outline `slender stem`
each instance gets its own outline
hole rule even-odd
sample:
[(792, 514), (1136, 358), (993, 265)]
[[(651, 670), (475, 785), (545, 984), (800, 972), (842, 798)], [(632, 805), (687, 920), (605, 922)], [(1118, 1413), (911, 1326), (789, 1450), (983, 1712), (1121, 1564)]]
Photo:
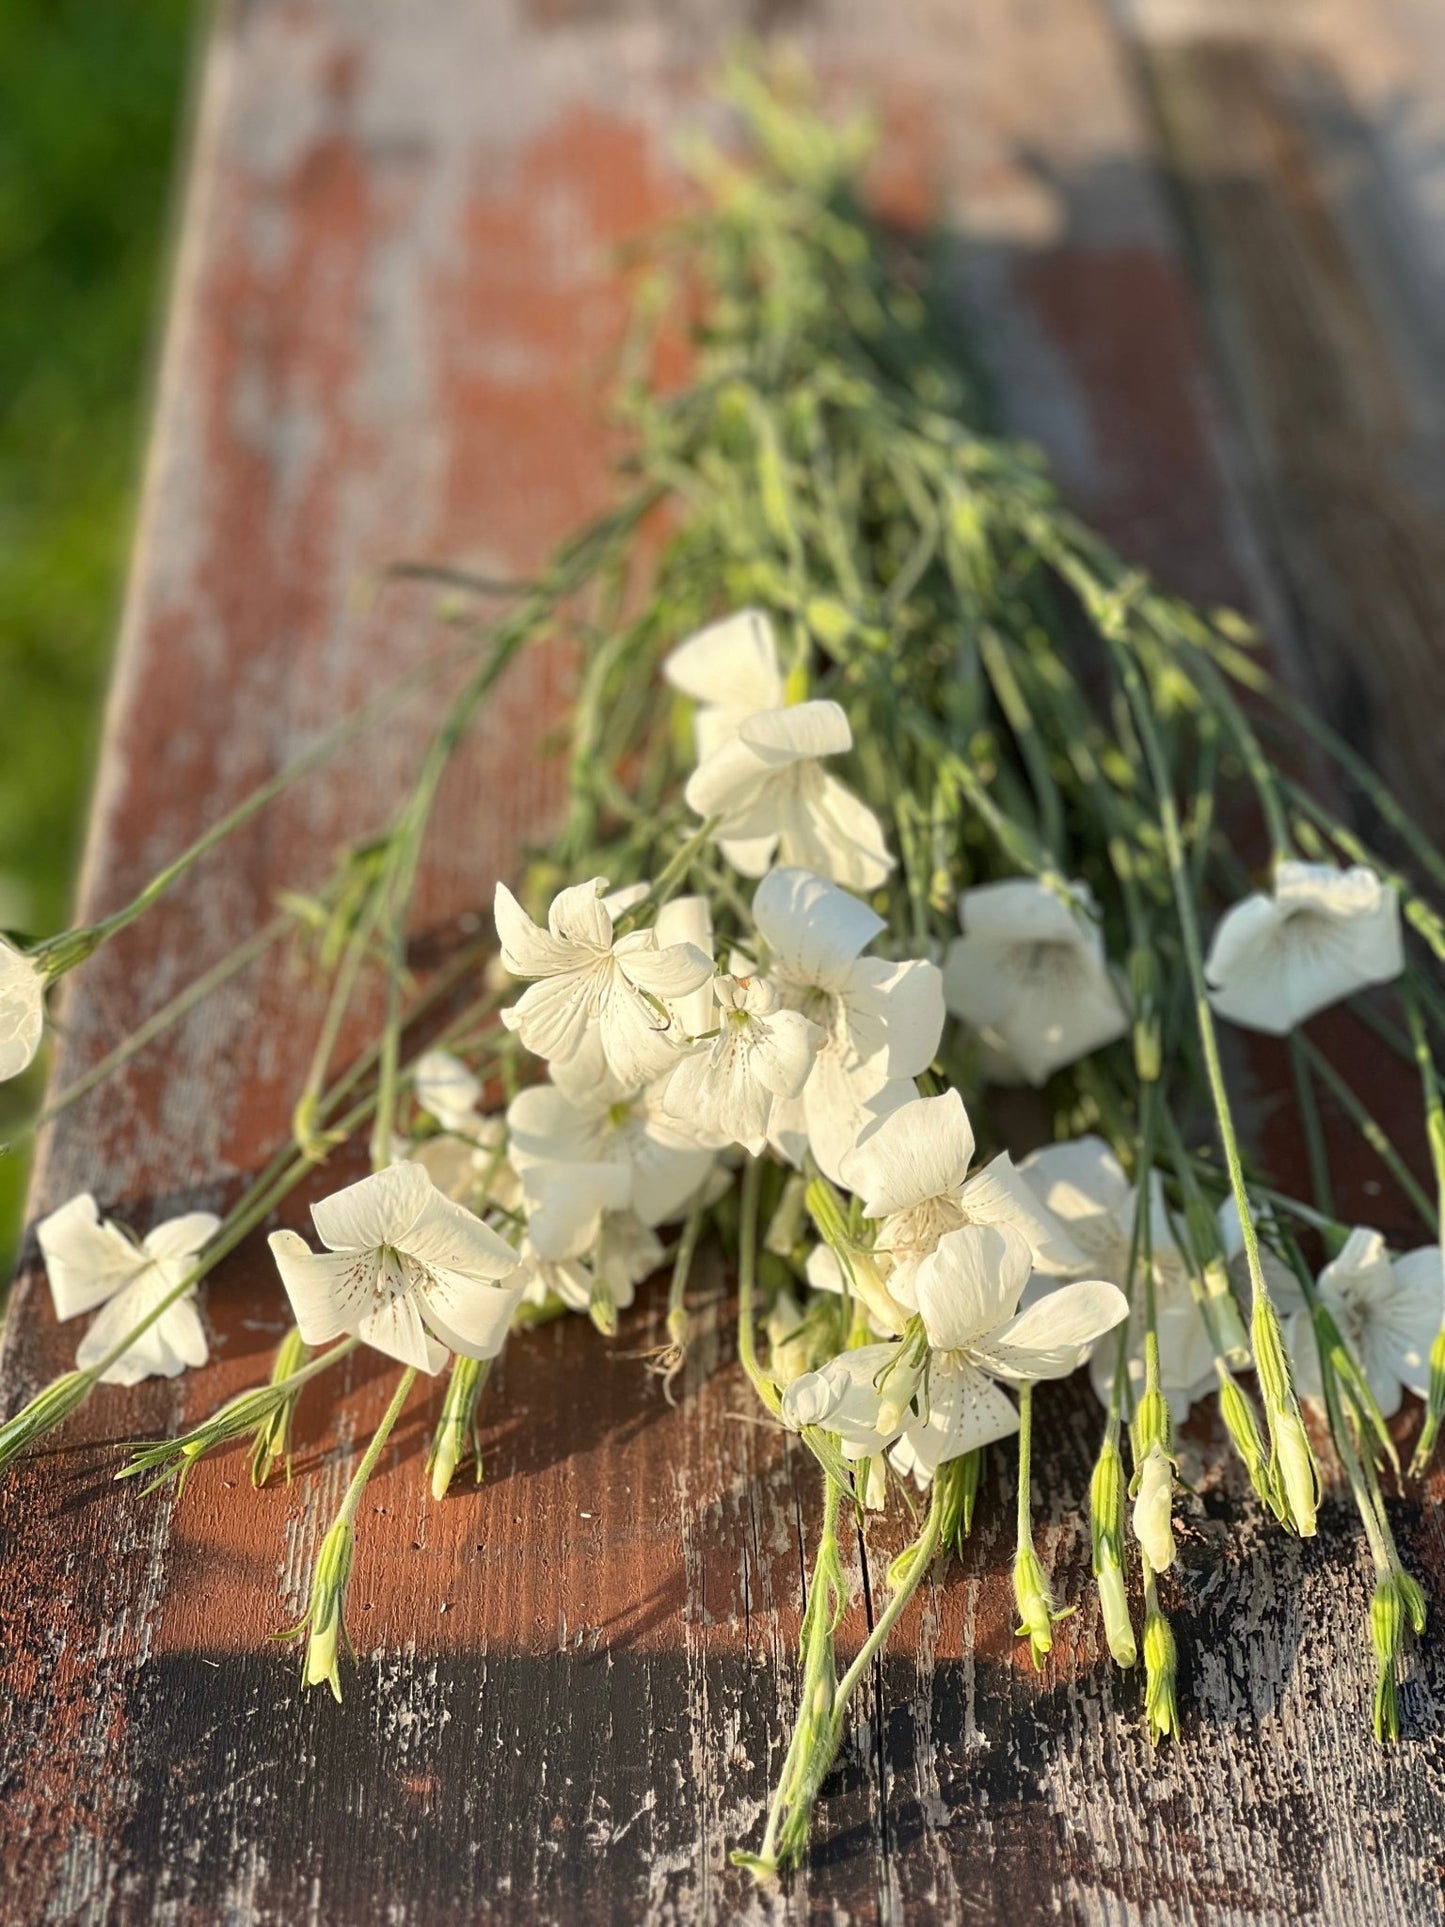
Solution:
[(51, 957), (57, 973), (81, 961), (144, 914), (198, 861), (301, 778), (321, 766), (346, 745), (381, 722), (393, 719), (399, 707), (445, 671), (474, 652), (474, 643), (426, 663), (397, 680), (372, 701), (328, 731), (310, 749), (250, 793), (248, 797), (216, 821), (152, 879), (128, 904), (87, 929), (63, 933), (39, 946), (33, 955), (42, 968)]
[(1025, 1380), (1019, 1387), (1018, 1480), (1017, 1501), (1017, 1546), (1020, 1551), (1032, 1546), (1031, 1509), (1031, 1450), (1033, 1414), (1032, 1409), (1033, 1384)]
[(1193, 996), (1195, 1017), (1218, 1129), (1232, 1191), (1239, 1212), (1252, 1291), (1255, 1301), (1269, 1301), (1243, 1170), (1203, 968), (1203, 950), (1170, 775), (1138, 667), (1122, 645), (1113, 640), (1113, 650), (1133, 713), (1154, 786), (1177, 914)]
[(1334, 1209), (1327, 1145), (1304, 1038), (1299, 1031), (1291, 1032), (1289, 1041), (1292, 1069), (1299, 1109), (1304, 1131), (1312, 1195), (1315, 1206), (1323, 1214), (1333, 1217)]
[(839, 1683), (833, 1719), (840, 1740), (843, 1713), (848, 1700), (885, 1644), (894, 1626), (930, 1567), (939, 1547), (942, 1517), (942, 1503), (937, 1480), (923, 1530), (912, 1549), (912, 1557), (906, 1575), (853, 1662)]
[(38, 1131), (90, 1092), (223, 985), (269, 950), (294, 922), (289, 912), (280, 914), (177, 993), (119, 1045), (61, 1091), (35, 1119), (33, 1128)]
[(338, 1513), (338, 1519), (353, 1524), (366, 1485), (379, 1459), (417, 1377), (417, 1367), (407, 1367), (402, 1374), (392, 1398), (351, 1480)]

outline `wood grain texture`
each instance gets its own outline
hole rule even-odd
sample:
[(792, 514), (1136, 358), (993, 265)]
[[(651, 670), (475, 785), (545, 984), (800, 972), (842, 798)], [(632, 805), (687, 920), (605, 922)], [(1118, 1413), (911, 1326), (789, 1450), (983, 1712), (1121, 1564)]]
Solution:
[[(988, 1490), (970, 1558), (924, 1592), (870, 1688), (822, 1813), (813, 1863), (786, 1894), (755, 1892), (725, 1866), (728, 1846), (756, 1837), (791, 1715), (793, 1649), (817, 1492), (795, 1446), (755, 1422), (727, 1348), (718, 1278), (676, 1413), (637, 1364), (574, 1320), (511, 1346), (491, 1396), (486, 1485), (432, 1505), (419, 1475), (430, 1406), (418, 1392), (367, 1495), (351, 1601), (360, 1660), (342, 1707), (298, 1693), (294, 1656), (266, 1638), (299, 1613), (313, 1554), (388, 1380), (374, 1361), (301, 1405), (298, 1480), (253, 1499), (235, 1459), (201, 1467), (182, 1497), (111, 1487), (112, 1442), (194, 1419), (262, 1371), (284, 1310), (264, 1249), (243, 1249), (206, 1289), (215, 1361), (188, 1380), (99, 1396), (62, 1442), (0, 1488), (1, 1918), (4, 1922), (634, 1923), (975, 1921), (1369, 1923), (1439, 1914), (1443, 1668), (1428, 1648), (1404, 1690), (1408, 1744), (1384, 1755), (1367, 1741), (1366, 1570), (1341, 1507), (1307, 1548), (1265, 1531), (1241, 1492), (1201, 1479), (1170, 1593), (1183, 1648), (1186, 1743), (1153, 1754), (1086, 1604), (1037, 1678), (1013, 1639), (1007, 1494)], [(223, 9), (212, 40), (139, 543), (83, 889), (83, 913), (100, 913), (366, 690), (444, 643), (429, 597), (377, 581), (403, 552), (515, 574), (606, 498), (608, 442), (596, 401), (626, 302), (611, 250), (678, 202), (671, 137), (706, 106), (701, 83), (734, 26), (795, 32), (838, 94), (878, 99), (889, 130), (874, 189), (888, 211), (966, 231), (958, 297), (986, 343), (1010, 419), (1047, 445), (1071, 494), (1128, 549), (1190, 592), (1273, 603), (1285, 578), (1225, 476), (1232, 378), (1216, 389), (1157, 175), (1131, 53), (1093, 0), (662, 5), (656, 0), (255, 0)], [(35, 1212), (87, 1185), (131, 1222), (232, 1194), (280, 1133), (316, 1013), (303, 983), (260, 966), (67, 1118), (43, 1148)], [(67, 1001), (59, 1078), (71, 1077), (267, 913), (276, 887), (321, 876), (334, 847), (383, 815), (424, 735), (427, 704), (292, 796), (85, 972)], [(556, 777), (535, 755), (568, 689), (566, 651), (525, 660), (491, 705), (450, 785), (425, 876), (420, 921), (444, 949), (548, 824)], [(1099, 1421), (1086, 1392), (1046, 1388), (1037, 1490), (1042, 1546), (1065, 1596), (1088, 1598), (1080, 1509)], [(70, 1358), (33, 1267), (18, 1289), (0, 1371), (7, 1408)], [(1445, 1541), (1437, 1509), (1396, 1508), (1406, 1558), (1445, 1597)], [(890, 1546), (854, 1548), (854, 1644)], [(1254, 192), (1292, 236), (1300, 207), (1264, 169)]]

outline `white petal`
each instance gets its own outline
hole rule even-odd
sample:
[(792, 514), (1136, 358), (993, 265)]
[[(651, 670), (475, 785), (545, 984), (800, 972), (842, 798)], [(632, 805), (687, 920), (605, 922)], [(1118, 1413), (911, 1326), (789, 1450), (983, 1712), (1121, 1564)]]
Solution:
[(797, 1012), (780, 1009), (750, 1025), (752, 1074), (770, 1094), (787, 1099), (801, 1095), (824, 1037), (819, 1027)]
[[(802, 1094), (803, 1118), (806, 1126), (807, 1144), (821, 1172), (834, 1183), (842, 1183), (841, 1164), (870, 1124), (918, 1095), (912, 1079), (888, 1079), (877, 1066), (867, 1065), (855, 1072), (846, 1071), (836, 1050), (820, 1051)], [(796, 1121), (787, 1111), (769, 1127), (774, 1142), (786, 1157), (790, 1155), (784, 1137), (785, 1128)]]
[(816, 781), (802, 785), (779, 814), (779, 856), (783, 862), (810, 868), (853, 890), (871, 890), (882, 886), (896, 865), (880, 823), (874, 812), (838, 779), (815, 770)]
[(603, 900), (607, 889), (607, 878), (595, 877), (585, 882), (565, 889), (553, 899), (548, 911), (548, 929), (554, 939), (567, 946), (577, 946), (587, 951), (602, 952), (612, 945), (612, 919)]
[(998, 1029), (1011, 1056), (1035, 1086), (1042, 1085), (1054, 1071), (1125, 1035), (1130, 1022), (1104, 964), (1091, 961), (1083, 950), (1063, 953), (1076, 959), (1063, 982), (1051, 971), (1037, 981), (1027, 976), (1013, 976), (1015, 992), (1005, 1013), (996, 1021)]
[(151, 1258), (188, 1260), (196, 1257), (220, 1228), (221, 1219), (210, 1212), (197, 1212), (182, 1215), (154, 1227), (143, 1241), (144, 1250)]
[(593, 979), (593, 968), (555, 975), (530, 985), (516, 1004), (503, 1009), (500, 1014), (504, 1025), (518, 1035), (529, 1050), (550, 1061), (565, 1061), (581, 1051), (590, 1034), (588, 995)]
[(614, 952), (618, 969), (630, 983), (658, 998), (670, 1001), (697, 990), (712, 980), (715, 969), (710, 952), (685, 942), (658, 948), (651, 932), (639, 932), (618, 942)]
[(830, 1360), (816, 1372), (804, 1374), (790, 1383), (783, 1393), (783, 1418), (795, 1430), (807, 1425), (820, 1425), (854, 1448), (879, 1452), (897, 1432), (884, 1434), (878, 1431), (880, 1396), (873, 1382), (881, 1370), (899, 1355), (895, 1344), (875, 1344), (854, 1348)]
[(813, 1289), (825, 1291), (837, 1295), (842, 1295), (846, 1286), (841, 1264), (835, 1251), (827, 1244), (821, 1244), (810, 1250), (805, 1267), (805, 1274), (808, 1283)]
[(114, 1296), (146, 1267), (146, 1258), (114, 1225), (100, 1220), (97, 1204), (89, 1193), (81, 1193), (39, 1222), (35, 1232), (46, 1268), (57, 1319), (64, 1321)]
[(1439, 1243), (1412, 1251), (1395, 1260), (1394, 1273), (1398, 1289), (1397, 1301), (1392, 1307), (1391, 1328), (1396, 1348), (1394, 1355), (1395, 1368), (1402, 1382), (1420, 1398), (1428, 1395), (1430, 1375), (1430, 1351), (1435, 1337), (1445, 1319), (1445, 1272)]
[(509, 1156), (518, 1171), (537, 1161), (561, 1163), (594, 1161), (600, 1153), (605, 1106), (601, 1114), (583, 1108), (559, 1082), (539, 1082), (520, 1091), (509, 1106), (506, 1115), (509, 1138)]
[[(1094, 928), (1049, 888), (1031, 879), (1009, 879), (964, 890), (959, 901), (960, 924), (965, 935), (990, 944), (1067, 943), (1090, 943), (1094, 938)], [(1076, 881), (1069, 886), (1077, 900), (1091, 908), (1093, 899), (1086, 886)]]
[(544, 977), (577, 967), (579, 960), (573, 950), (533, 922), (508, 887), (498, 881), (494, 894), (494, 919), (500, 943), (502, 963), (510, 973), (519, 977)]
[(930, 1066), (939, 1048), (946, 1017), (942, 972), (927, 960), (889, 961), (864, 957), (853, 967), (845, 997), (850, 1042), (861, 1059), (885, 1051), (888, 1076), (914, 1078)]
[(411, 1293), (391, 1297), (364, 1316), (356, 1327), (356, 1335), (367, 1345), (404, 1364), (434, 1376), (447, 1361), (447, 1349), (428, 1334), (423, 1325), (416, 1296)]
[(1107, 1221), (1117, 1226), (1132, 1215), (1132, 1187), (1111, 1148), (1101, 1139), (1093, 1134), (1045, 1147), (1025, 1158), (1018, 1169), (1048, 1209), (1068, 1227)]
[[(679, 1042), (669, 1014), (660, 1012), (616, 969), (603, 998), (597, 1021), (597, 1034), (607, 1066), (623, 1088), (634, 1092), (663, 1074), (677, 1058)], [(707, 962), (707, 974), (711, 976), (711, 963)]]
[(470, 1121), (476, 1112), (482, 1097), (482, 1083), (468, 1067), (444, 1049), (424, 1052), (416, 1061), (412, 1070), (412, 1086), (415, 1099), (421, 1109), (445, 1127), (454, 1129)]
[(945, 1235), (915, 1271), (913, 1280), (919, 1308), (931, 1344), (938, 1350), (959, 1350), (991, 1333), (1013, 1313), (1033, 1265), (1025, 1239), (1010, 1228), (967, 1225)]
[(1028, 1241), (1036, 1270), (1053, 1275), (1078, 1275), (1085, 1267), (1085, 1257), (1060, 1220), (1042, 1204), (1024, 1174), (1014, 1166), (1008, 1153), (1001, 1153), (963, 1185), (959, 1201), (968, 1218), (975, 1223), (1013, 1226)]
[[(131, 1386), (150, 1376), (176, 1376), (189, 1365), (204, 1365), (207, 1357), (206, 1338), (193, 1302), (182, 1301), (166, 1310), (101, 1376), (104, 1383)], [(84, 1370), (94, 1366), (167, 1293), (168, 1283), (155, 1267), (149, 1267), (99, 1312), (77, 1349), (77, 1365)]]
[(480, 1361), (495, 1358), (503, 1348), (513, 1316), (524, 1295), (522, 1286), (488, 1284), (444, 1272), (418, 1293), (423, 1320), (449, 1350)]
[(718, 836), (718, 847), (727, 862), (742, 876), (756, 878), (764, 876), (771, 867), (778, 845), (777, 834), (760, 837), (736, 837)]
[(669, 1113), (686, 1120), (702, 1139), (719, 1147), (736, 1142), (756, 1155), (763, 1148), (773, 1096), (752, 1074), (747, 1044), (735, 1034), (723, 1033), (712, 1047), (694, 1052), (681, 1061), (667, 1085), (664, 1101)]
[(854, 742), (845, 711), (835, 702), (814, 700), (786, 707), (775, 707), (750, 716), (739, 731), (739, 741), (771, 768), (781, 768), (798, 761), (813, 760), (848, 751)]
[(442, 1270), (476, 1280), (499, 1281), (517, 1266), (516, 1254), (500, 1235), (472, 1213), (429, 1185), (429, 1194), (418, 1218), (400, 1242), (400, 1249), (427, 1269)]
[(838, 991), (847, 983), (852, 965), (865, 947), (886, 928), (884, 920), (858, 898), (809, 870), (782, 866), (766, 876), (755, 893), (752, 906), (754, 918), (771, 954), (770, 972), (783, 982)]
[(662, 673), (672, 687), (699, 702), (749, 713), (780, 706), (785, 695), (771, 623), (764, 612), (750, 607), (705, 627), (674, 648), (662, 663)]
[(295, 1231), (281, 1229), (267, 1238), (301, 1335), (308, 1344), (317, 1345), (353, 1332), (375, 1300), (379, 1265), (374, 1253), (314, 1253)]
[(947, 1009), (975, 1028), (996, 1028), (1010, 1009), (1014, 993), (1000, 947), (981, 938), (966, 936), (951, 941), (943, 968), (943, 989)]
[(626, 1163), (531, 1163), (522, 1174), (529, 1242), (548, 1263), (586, 1256), (595, 1242), (605, 1211), (620, 1211), (629, 1205), (633, 1188), (632, 1170)]
[[(714, 936), (709, 901), (701, 895), (684, 895), (672, 899), (659, 910), (654, 927), (655, 942), (664, 949), (675, 944), (689, 944), (710, 960), (714, 953)], [(714, 1009), (710, 982), (705, 980), (697, 989), (674, 1001), (673, 1010), (680, 1032), (687, 1037), (696, 1036), (711, 1028), (714, 1021)]]
[(372, 1250), (386, 1244), (400, 1249), (431, 1198), (438, 1195), (423, 1167), (408, 1160), (372, 1174), (312, 1205), (311, 1215), (320, 1239), (333, 1251), (350, 1252)]
[(44, 980), (30, 959), (4, 939), (0, 937), (0, 1082), (16, 1077), (28, 1067), (38, 1051), (44, 1028)]
[(918, 1471), (931, 1475), (941, 1464), (1018, 1432), (1018, 1413), (1000, 1386), (964, 1361), (952, 1361), (945, 1367), (936, 1366), (929, 1378), (927, 1417), (910, 1425), (905, 1435)]
[(1118, 1287), (1102, 1280), (1063, 1285), (1048, 1293), (971, 1348), (980, 1365), (1004, 1377), (1023, 1380), (1058, 1378), (1073, 1372), (1099, 1337), (1119, 1325), (1128, 1315), (1128, 1302)]
[(956, 1195), (965, 1180), (976, 1143), (960, 1094), (954, 1089), (935, 1097), (915, 1098), (866, 1129), (841, 1165), (843, 1182), (860, 1197), (865, 1215), (876, 1220), (932, 1198)]
[(746, 810), (769, 784), (773, 766), (761, 753), (737, 736), (725, 742), (699, 765), (685, 787), (684, 798), (689, 808), (704, 819), (719, 818), (726, 822)]

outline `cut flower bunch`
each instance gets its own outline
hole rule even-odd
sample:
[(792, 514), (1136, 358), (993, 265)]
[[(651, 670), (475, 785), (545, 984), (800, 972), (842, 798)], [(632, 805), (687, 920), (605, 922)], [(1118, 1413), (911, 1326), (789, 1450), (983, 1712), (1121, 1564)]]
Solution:
[[(273, 1228), (268, 1242), (295, 1321), (269, 1378), (179, 1438), (136, 1446), (122, 1474), (182, 1478), (202, 1455), (247, 1442), (258, 1483), (285, 1462), (301, 1393), (360, 1345), (402, 1368), (318, 1556), (305, 1620), (304, 1678), (340, 1694), (347, 1591), (361, 1497), (418, 1377), (446, 1375), (427, 1468), (438, 1501), (471, 1452), (491, 1362), (531, 1324), (573, 1311), (613, 1338), (645, 1282), (669, 1267), (667, 1388), (686, 1360), (695, 1255), (714, 1238), (736, 1259), (738, 1357), (763, 1413), (816, 1460), (822, 1523), (802, 1622), (800, 1711), (762, 1841), (738, 1857), (761, 1875), (798, 1863), (856, 1691), (919, 1586), (971, 1532), (986, 1453), (1016, 1474), (1018, 1630), (1041, 1665), (1063, 1611), (1034, 1540), (1031, 1491), (1050, 1411), (1034, 1386), (1088, 1369), (1100, 1439), (1087, 1514), (1099, 1612), (1114, 1661), (1143, 1671), (1145, 1719), (1156, 1742), (1180, 1731), (1168, 1574), (1176, 1559), (1179, 1430), (1197, 1405), (1218, 1406), (1207, 1450), (1235, 1454), (1280, 1530), (1312, 1536), (1322, 1487), (1315, 1443), (1340, 1467), (1374, 1567), (1375, 1733), (1397, 1733), (1396, 1673), (1426, 1605), (1393, 1540), (1382, 1481), (1400, 1475), (1390, 1420), (1408, 1389), (1427, 1405), (1413, 1471), (1424, 1472), (1445, 1410), (1445, 1289), (1439, 1241), (1445, 1126), (1435, 1059), (1445, 1027), (1445, 860), (1367, 766), (1272, 682), (1245, 623), (1170, 598), (1065, 510), (1036, 455), (994, 434), (910, 254), (872, 229), (857, 196), (870, 130), (824, 123), (792, 80), (738, 70), (729, 88), (753, 135), (747, 162), (699, 151), (699, 210), (657, 244), (620, 395), (631, 438), (622, 504), (573, 540), (467, 649), (465, 678), (393, 823), (82, 1082), (87, 1088), (264, 945), (300, 933), (330, 988), (286, 1145), (223, 1219), (195, 1212), (133, 1235), (83, 1193), (37, 1227), (58, 1317), (94, 1312), (70, 1371), (0, 1426), (0, 1465), (58, 1426), (95, 1388), (205, 1363), (199, 1282), (343, 1142), (366, 1130), (372, 1171), (312, 1206), (313, 1236)], [(470, 720), (518, 652), (563, 632), (580, 650), (564, 821), (524, 878), (476, 880), (493, 899), (495, 938), (418, 995), (407, 967), (408, 909), (440, 779)], [(299, 764), (242, 806), (107, 923), (0, 953), (0, 1075), (17, 1075), (41, 1046), (47, 987), (141, 914), (196, 858), (303, 771)], [(1246, 1031), (1287, 1038), (1314, 1195), (1298, 1200), (1241, 1143), (1229, 1076)], [(1416, 1079), (1436, 1196), (1304, 1027), (1327, 1006), (1350, 1006)], [(1419, 1210), (1408, 1240), (1335, 1217), (1321, 1087)], [(884, 1511), (914, 1522), (861, 1648), (843, 1665), (834, 1644), (848, 1600), (841, 1521)], [(687, 385), (662, 393), (651, 381), (653, 331), (685, 322), (691, 342)], [(385, 1015), (371, 1048), (335, 1069), (347, 1014), (379, 979)], [(1007, 1145), (999, 1091), (1031, 1087), (1034, 1141)], [(305, 768), (385, 718), (396, 691), (319, 744)], [(1367, 843), (1331, 799), (1354, 792), (1380, 828)]]

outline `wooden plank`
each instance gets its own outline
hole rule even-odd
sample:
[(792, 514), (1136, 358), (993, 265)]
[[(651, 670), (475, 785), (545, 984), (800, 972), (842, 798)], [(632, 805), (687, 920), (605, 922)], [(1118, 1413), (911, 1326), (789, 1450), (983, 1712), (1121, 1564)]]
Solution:
[(1445, 44), (1437, 9), (1314, 5), (1280, 12), (1165, 0), (1135, 12), (1170, 166), (1193, 243), (1221, 374), (1229, 387), (1253, 521), (1271, 552), (1292, 624), (1301, 681), (1321, 708), (1417, 807), (1437, 838), (1445, 831), (1445, 774), (1439, 718), (1445, 693), (1445, 339), (1440, 302), (1445, 257), (1438, 192)]
[[(869, 1698), (822, 1817), (815, 1861), (786, 1897), (750, 1892), (723, 1854), (756, 1831), (784, 1739), (813, 1482), (787, 1441), (752, 1424), (715, 1305), (674, 1414), (638, 1368), (574, 1321), (511, 1347), (496, 1392), (486, 1487), (434, 1507), (419, 1490), (420, 1399), (369, 1493), (352, 1602), (363, 1658), (342, 1708), (297, 1694), (292, 1658), (265, 1639), (294, 1616), (355, 1441), (376, 1418), (382, 1374), (356, 1364), (335, 1419), (321, 1398), (302, 1405), (299, 1481), (238, 1504), (234, 1462), (202, 1467), (181, 1499), (109, 1488), (110, 1440), (180, 1425), (257, 1375), (283, 1314), (264, 1250), (246, 1249), (207, 1288), (216, 1362), (189, 1380), (98, 1398), (64, 1444), (0, 1488), (0, 1690), (16, 1711), (0, 1733), (2, 1913), (18, 1922), (814, 1920), (1379, 1921), (1428, 1912), (1437, 1894), (1439, 1737), (1385, 1757), (1365, 1739), (1360, 1631), (1368, 1587), (1340, 1507), (1304, 1551), (1263, 1530), (1235, 1487), (1203, 1489), (1173, 1596), (1186, 1660), (1187, 1744), (1153, 1755), (1086, 1606), (1038, 1681), (1012, 1639), (1006, 1494), (992, 1491), (971, 1558), (922, 1598)], [(222, 11), (213, 40), (139, 546), (83, 893), (86, 914), (101, 912), (340, 710), (442, 639), (428, 597), (373, 582), (401, 551), (520, 572), (608, 492), (596, 393), (626, 300), (609, 251), (678, 201), (670, 137), (704, 107), (702, 80), (749, 5), (677, 8), (267, 0)], [(1269, 590), (1212, 455), (1216, 432), (1191, 296), (1159, 197), (1129, 63), (1093, 0), (953, 6), (810, 0), (785, 14), (836, 90), (881, 98), (889, 131), (876, 190), (895, 213), (937, 212), (976, 237), (959, 289), (991, 348), (1009, 416), (1048, 445), (1074, 495), (1130, 550), (1197, 594)], [(315, 1017), (302, 984), (258, 969), (67, 1120), (45, 1144), (35, 1210), (86, 1184), (131, 1219), (229, 1196), (284, 1129), (298, 1045)], [(90, 1063), (190, 973), (265, 917), (274, 888), (310, 875), (396, 792), (426, 724), (425, 711), (294, 797), (85, 974), (67, 1004), (61, 1080)], [(443, 949), (546, 823), (556, 790), (532, 754), (567, 687), (564, 657), (525, 663), (486, 714), (445, 808), (478, 831), (432, 851), (421, 916)], [(1050, 1449), (1037, 1492), (1062, 1590), (1083, 1597), (1088, 1547), (1077, 1520), (1099, 1422), (1086, 1392), (1042, 1400)], [(19, 1289), (0, 1374), (8, 1406), (70, 1357), (33, 1268)], [(1439, 1515), (1399, 1508), (1407, 1554), (1438, 1594), (1445, 1576)], [(1411, 1730), (1438, 1732), (1439, 1662), (1429, 1656), (1405, 1696)]]

